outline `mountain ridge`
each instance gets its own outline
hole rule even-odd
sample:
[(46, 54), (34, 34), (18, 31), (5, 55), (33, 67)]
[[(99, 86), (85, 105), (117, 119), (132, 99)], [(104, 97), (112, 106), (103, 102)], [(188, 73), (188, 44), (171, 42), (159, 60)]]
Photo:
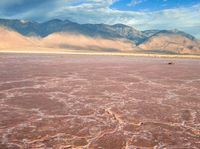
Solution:
[[(130, 26), (123, 24), (116, 24), (112, 25), (102, 24), (80, 24), (69, 20), (65, 20), (55, 19), (40, 23), (26, 20), (21, 20), (13, 19), (15, 20), (5, 19), (0, 19), (0, 26), (2, 26), (15, 31), (24, 36), (29, 37), (35, 36), (39, 38), (45, 38), (53, 34), (60, 33), (64, 33), (68, 34), (67, 37), (69, 37), (69, 34), (78, 35), (82, 35), (86, 37), (97, 39), (97, 38), (101, 38), (106, 40), (127, 41), (133, 44), (134, 48), (136, 44), (136, 46), (142, 50), (147, 51), (171, 51), (177, 53), (182, 53), (182, 51), (186, 51), (186, 53), (193, 53), (193, 49), (196, 53), (200, 53), (200, 45), (198, 40), (193, 36), (189, 34), (182, 31), (176, 30), (150, 30), (140, 31)], [(166, 47), (166, 43), (170, 43), (170, 46)], [(187, 44), (183, 43), (187, 40)], [(173, 47), (172, 50), (168, 48)], [(171, 39), (167, 38), (171, 36)], [(63, 37), (62, 39), (67, 39)], [(101, 46), (105, 47), (104, 45)]]

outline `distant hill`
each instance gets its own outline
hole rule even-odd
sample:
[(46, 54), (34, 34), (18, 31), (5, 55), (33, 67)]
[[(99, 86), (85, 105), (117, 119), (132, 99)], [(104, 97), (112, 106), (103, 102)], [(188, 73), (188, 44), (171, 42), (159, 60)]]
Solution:
[(200, 46), (199, 41), (198, 41), (192, 36), (183, 32), (176, 30), (172, 31), (160, 31), (153, 35), (149, 37), (146, 41), (139, 45), (139, 49), (140, 48), (149, 52), (163, 52), (167, 53), (192, 54), (199, 54), (200, 52)]
[[(187, 54), (200, 54), (200, 46), (199, 42), (196, 38), (191, 35), (181, 31), (175, 30), (153, 30), (139, 31), (132, 27), (122, 24), (109, 25), (103, 24), (80, 24), (67, 20), (63, 21), (63, 20), (56, 19), (41, 23), (31, 21), (19, 20), (0, 19), (0, 24), (4, 29), (7, 28), (14, 34), (15, 30), (15, 36), (13, 35), (12, 39), (23, 39), (29, 43), (33, 43), (32, 39), (29, 37), (37, 37), (38, 41), (33, 41), (43, 45), (48, 46), (52, 45), (57, 47), (68, 48), (73, 46), (73, 48), (83, 48), (95, 49), (99, 46), (104, 48), (99, 48), (99, 50), (108, 49), (112, 51), (120, 50), (121, 51), (130, 51), (131, 48), (134, 53), (134, 49), (138, 52), (157, 52)], [(1, 35), (1, 40), (2, 44), (6, 45), (5, 37)], [(78, 40), (76, 44), (75, 41), (70, 41), (71, 37)], [(4, 31), (0, 30), (0, 35)], [(114, 47), (114, 43), (118, 43)], [(26, 42), (19, 42), (20, 44)], [(98, 44), (96, 48), (93, 47)], [(111, 41), (113, 46), (108, 46), (111, 45)], [(123, 42), (126, 46), (122, 45)], [(82, 42), (81, 39), (85, 39)], [(104, 40), (105, 42), (101, 42)]]

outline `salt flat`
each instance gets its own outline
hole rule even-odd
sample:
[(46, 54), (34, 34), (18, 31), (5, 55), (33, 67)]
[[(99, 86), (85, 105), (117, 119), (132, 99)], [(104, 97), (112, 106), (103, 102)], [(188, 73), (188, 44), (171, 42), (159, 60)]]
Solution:
[[(154, 148), (156, 149), (165, 148), (169, 149), (174, 148), (200, 148), (200, 60), (196, 59), (180, 59), (122, 56), (84, 55), (34, 54), (6, 54), (1, 53), (0, 58), (0, 148), (31, 148), (33, 149), (38, 148), (42, 149), (47, 148), (57, 149), (78, 148), (89, 148), (93, 149), (102, 148), (108, 149), (137, 148)], [(168, 65), (172, 60), (176, 64)]]

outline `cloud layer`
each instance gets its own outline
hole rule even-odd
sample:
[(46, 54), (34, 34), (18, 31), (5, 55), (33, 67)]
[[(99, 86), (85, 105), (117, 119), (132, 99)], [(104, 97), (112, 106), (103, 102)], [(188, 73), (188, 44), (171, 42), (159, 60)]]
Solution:
[(44, 21), (55, 18), (67, 19), (81, 23), (104, 23), (109, 24), (122, 23), (133, 26), (137, 29), (143, 30), (152, 29), (179, 29), (187, 32), (199, 38), (200, 38), (200, 3), (189, 7), (182, 7), (170, 9), (161, 10), (157, 11), (123, 11), (112, 8), (113, 3), (119, 0), (71, 0), (41, 0), (14, 0), (0, 0), (0, 17), (6, 18), (10, 18), (25, 19), (39, 21)]

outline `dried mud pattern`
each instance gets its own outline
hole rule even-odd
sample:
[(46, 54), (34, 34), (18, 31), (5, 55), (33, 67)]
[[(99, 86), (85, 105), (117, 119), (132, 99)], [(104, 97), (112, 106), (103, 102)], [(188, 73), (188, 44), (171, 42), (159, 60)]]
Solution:
[(55, 149), (84, 148), (99, 149), (97, 148), (112, 149), (153, 148), (157, 149), (166, 148), (193, 148), (200, 149), (200, 60), (176, 59), (175, 64), (171, 66), (167, 65), (168, 59), (141, 58), (112, 56), (95, 56), (61, 55), (50, 56), (46, 55), (28, 54), (23, 55), (13, 54), (1, 54), (0, 59), (0, 144), (0, 148), (4, 148), (15, 149), (19, 148), (30, 149), (39, 149), (50, 148)]

